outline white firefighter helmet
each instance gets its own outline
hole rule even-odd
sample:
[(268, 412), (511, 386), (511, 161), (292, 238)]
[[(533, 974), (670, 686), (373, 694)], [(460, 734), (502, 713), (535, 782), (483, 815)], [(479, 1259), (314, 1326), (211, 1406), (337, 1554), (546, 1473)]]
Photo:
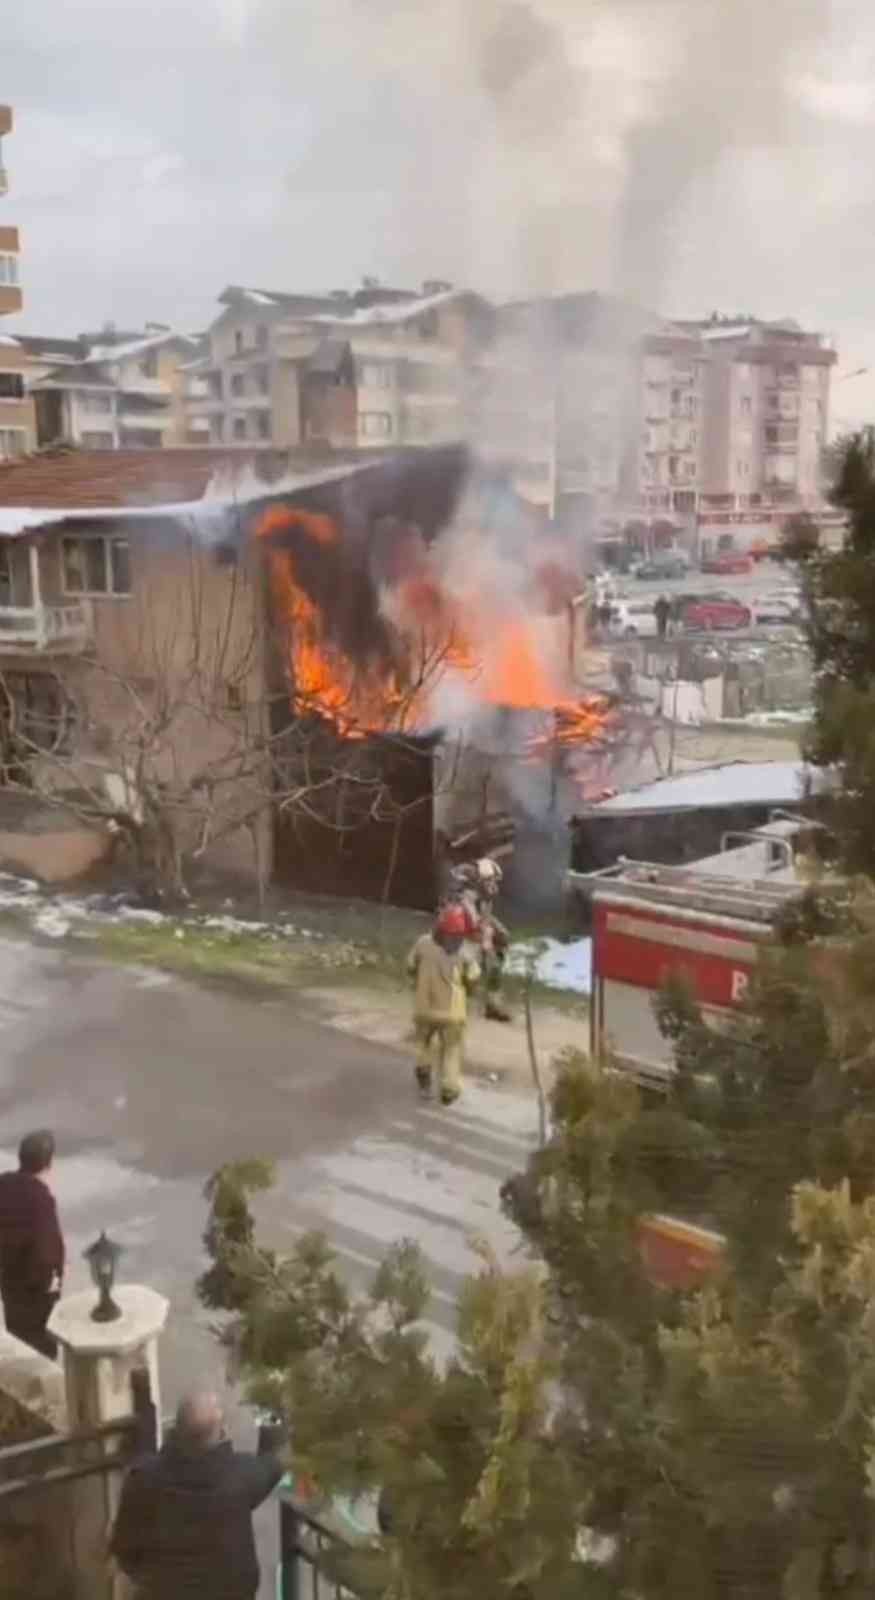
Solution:
[(477, 875), (481, 885), (486, 889), (492, 892), (497, 892), (502, 880), (502, 870), (498, 863), (491, 858), (481, 858), (476, 862)]

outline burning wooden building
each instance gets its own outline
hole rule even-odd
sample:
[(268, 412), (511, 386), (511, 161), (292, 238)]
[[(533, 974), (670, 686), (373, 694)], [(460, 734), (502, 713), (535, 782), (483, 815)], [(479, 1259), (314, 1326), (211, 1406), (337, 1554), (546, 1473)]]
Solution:
[[(28, 784), (54, 798), (66, 794), (90, 823), (149, 844), (178, 878), (182, 858), (303, 887), (427, 907), (435, 903), (435, 837), (451, 851), (466, 834), (478, 849), (508, 846), (525, 808), (520, 789), (549, 786), (549, 751), (593, 738), (602, 711), (574, 690), (574, 575), (548, 534), (495, 471), (485, 476), (465, 448), (455, 446), (376, 457), (304, 457), (269, 451), (58, 452), (0, 467), (0, 552), (9, 590), (0, 606), (0, 675), (9, 697), (25, 687), (6, 719), (16, 761), (0, 761), (0, 787), (26, 766)], [(38, 730), (28, 710), (46, 685), (63, 701), (50, 731)]]

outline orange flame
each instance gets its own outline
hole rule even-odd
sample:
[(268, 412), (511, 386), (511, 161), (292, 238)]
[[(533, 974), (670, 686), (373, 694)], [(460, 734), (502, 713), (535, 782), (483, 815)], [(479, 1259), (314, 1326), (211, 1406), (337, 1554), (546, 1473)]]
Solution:
[[(478, 697), (489, 704), (551, 713), (551, 732), (529, 741), (530, 756), (547, 757), (558, 744), (591, 741), (605, 724), (605, 711), (596, 700), (568, 701), (558, 671), (545, 663), (532, 622), (522, 610), (508, 616), (497, 593), (480, 596), (474, 605), (447, 590), (424, 556), (387, 589), (398, 649), (395, 664), (366, 667), (350, 660), (330, 633), (325, 614), (299, 580), (295, 551), (284, 544), (268, 548), (269, 575), (277, 616), (285, 620), (288, 635), (289, 673), (296, 702), (333, 722), (344, 737), (363, 737), (369, 732), (427, 726), (431, 696), (447, 673), (463, 674), (473, 683)], [(263, 511), (254, 528), (257, 538), (292, 532), (326, 557), (342, 543), (338, 524), (328, 515), (275, 505)], [(560, 587), (551, 567), (551, 589)]]

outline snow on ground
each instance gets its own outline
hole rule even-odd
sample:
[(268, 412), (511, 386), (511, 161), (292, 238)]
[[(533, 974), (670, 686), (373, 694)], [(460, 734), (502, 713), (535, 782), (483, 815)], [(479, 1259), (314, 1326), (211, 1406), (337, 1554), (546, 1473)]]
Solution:
[(16, 910), (28, 914), (33, 930), (48, 938), (63, 938), (75, 927), (90, 923), (109, 925), (128, 924), (174, 928), (177, 937), (183, 938), (187, 927), (192, 931), (208, 930), (229, 936), (249, 936), (277, 940), (284, 937), (302, 937), (319, 941), (325, 935), (284, 922), (272, 923), (240, 919), (230, 914), (174, 916), (156, 910), (128, 905), (118, 896), (94, 895), (82, 897), (51, 893), (35, 881), (0, 872), (0, 910)]
[(591, 938), (581, 938), (566, 944), (554, 938), (548, 938), (511, 944), (506, 965), (510, 974), (521, 976), (526, 975), (530, 960), (535, 959), (535, 978), (549, 986), (571, 990), (588, 995), (591, 990)]

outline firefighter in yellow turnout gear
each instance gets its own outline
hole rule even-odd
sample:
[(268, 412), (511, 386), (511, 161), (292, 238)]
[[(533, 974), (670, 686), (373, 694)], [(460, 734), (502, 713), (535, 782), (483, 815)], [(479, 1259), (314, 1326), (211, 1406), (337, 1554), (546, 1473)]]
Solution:
[(448, 1105), (457, 1099), (461, 1091), (463, 1048), (467, 1014), (467, 992), (480, 981), (479, 965), (463, 952), (467, 922), (464, 910), (459, 905), (449, 905), (441, 912), (432, 931), (418, 939), (407, 960), (407, 973), (414, 981), (414, 1018), (417, 1053), (415, 1078), (423, 1094), (430, 1095), (433, 1070), (437, 1067), (442, 1103)]

